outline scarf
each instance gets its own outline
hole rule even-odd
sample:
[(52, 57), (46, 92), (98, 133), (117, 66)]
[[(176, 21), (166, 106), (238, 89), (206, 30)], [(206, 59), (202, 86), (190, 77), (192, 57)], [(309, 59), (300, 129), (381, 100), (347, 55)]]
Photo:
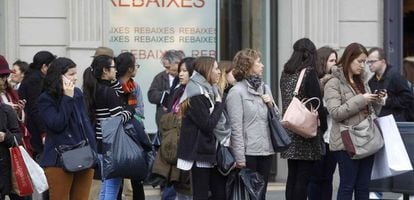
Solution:
[(214, 105), (215, 100), (215, 96), (219, 94), (219, 91), (217, 87), (210, 84), (202, 75), (195, 71), (194, 71), (192, 77), (191, 75), (190, 79), (185, 88), (183, 94), (180, 99), (180, 103), (181, 103), (187, 99), (191, 98), (191, 97), (199, 95), (203, 95), (209, 98), (212, 102)]
[(246, 78), (246, 79), (249, 84), (253, 87), (256, 92), (257, 90), (262, 84), (262, 78), (259, 76), (255, 75), (251, 75)]
[(135, 94), (136, 89), (136, 85), (134, 81), (131, 79), (128, 80), (128, 81), (122, 84), (122, 90), (123, 90), (125, 95), (127, 99), (127, 104), (133, 107), (136, 107), (138, 102), (137, 103), (137, 98)]

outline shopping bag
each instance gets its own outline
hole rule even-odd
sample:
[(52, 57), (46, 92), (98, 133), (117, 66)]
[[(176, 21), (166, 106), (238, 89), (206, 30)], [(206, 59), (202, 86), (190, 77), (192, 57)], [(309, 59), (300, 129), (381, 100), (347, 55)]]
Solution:
[(375, 155), (373, 167), (371, 175), (371, 180), (379, 179), (397, 175), (413, 170), (410, 159), (407, 152), (394, 118), (393, 115), (388, 115), (376, 119), (383, 135), (384, 143), (384, 147), (378, 152)]
[(239, 170), (233, 170), (228, 176), (226, 184), (226, 192), (227, 196), (226, 199), (229, 200), (251, 200), (248, 192), (245, 187), (241, 178), (239, 175)]
[(11, 160), (12, 174), (11, 178), (12, 180), (12, 186), (14, 193), (15, 193), (20, 196), (27, 196), (32, 194), (33, 192), (32, 182), (31, 182), (26, 165), (25, 165), (22, 154), (19, 147), (17, 145), (13, 147), (9, 148)]
[(33, 160), (25, 149), (21, 146), (19, 146), (20, 151), (22, 155), (24, 162), (28, 170), (29, 175), (33, 186), (35, 190), (39, 193), (43, 193), (44, 192), (48, 189), (48, 185), (46, 177), (43, 169)]
[(120, 116), (117, 116), (102, 122), (103, 142), (103, 172), (102, 176), (106, 179), (120, 177), (141, 180), (145, 180), (148, 171), (148, 167), (145, 158), (145, 153), (142, 147), (133, 140), (130, 136), (136, 133), (128, 133), (135, 130), (134, 126), (130, 123), (123, 124), (122, 120)]

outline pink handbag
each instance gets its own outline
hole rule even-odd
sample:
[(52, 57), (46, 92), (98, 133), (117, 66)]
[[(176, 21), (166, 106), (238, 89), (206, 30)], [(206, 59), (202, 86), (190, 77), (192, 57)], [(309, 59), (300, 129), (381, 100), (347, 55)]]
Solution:
[[(294, 92), (294, 96), (287, 109), (283, 117), (282, 121), (284, 127), (305, 138), (311, 138), (317, 136), (317, 130), (319, 123), (318, 113), (317, 111), (320, 105), (320, 98), (314, 97), (300, 101), (296, 96), (298, 93), (306, 68), (304, 68), (301, 72)], [(306, 106), (306, 104), (313, 100), (318, 101), (318, 106), (315, 108), (311, 107), (310, 111)]]

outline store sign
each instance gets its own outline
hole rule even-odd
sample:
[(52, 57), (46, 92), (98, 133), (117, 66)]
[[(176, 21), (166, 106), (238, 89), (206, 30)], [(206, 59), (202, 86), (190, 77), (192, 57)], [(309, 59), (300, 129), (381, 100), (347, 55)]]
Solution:
[(156, 132), (155, 117), (156, 106), (148, 102), (147, 93), (154, 76), (165, 69), (161, 66), (160, 58), (163, 52), (170, 49), (181, 50), (185, 52), (186, 56), (209, 56), (216, 57), (217, 39), (217, 1), (213, 0), (112, 0), (108, 2), (109, 24), (105, 34), (107, 46), (113, 49), (116, 54), (127, 51), (133, 53), (137, 59), (137, 63), (141, 65), (139, 70), (135, 79), (141, 87), (144, 96), (145, 112), (145, 125), (148, 132)]

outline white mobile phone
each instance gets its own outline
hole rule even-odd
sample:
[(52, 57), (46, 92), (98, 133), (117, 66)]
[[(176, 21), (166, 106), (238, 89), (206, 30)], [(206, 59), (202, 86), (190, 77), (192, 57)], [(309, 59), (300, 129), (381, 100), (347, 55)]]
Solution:
[(65, 76), (66, 75), (62, 75), (62, 79), (64, 83), (69, 83), (72, 81)]

